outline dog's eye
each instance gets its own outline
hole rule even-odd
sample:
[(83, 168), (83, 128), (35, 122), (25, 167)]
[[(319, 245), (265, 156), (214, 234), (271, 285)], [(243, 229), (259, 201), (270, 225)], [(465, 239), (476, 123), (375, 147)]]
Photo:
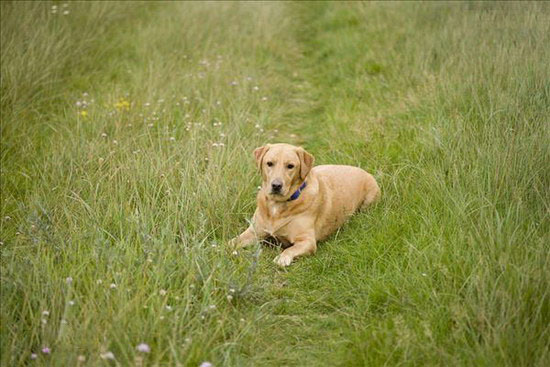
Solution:
[(295, 167), (294, 164), (288, 164), (287, 167), (289, 169), (291, 169)]
[(272, 165), (273, 167), (273, 162), (267, 162), (267, 166), (271, 167)]

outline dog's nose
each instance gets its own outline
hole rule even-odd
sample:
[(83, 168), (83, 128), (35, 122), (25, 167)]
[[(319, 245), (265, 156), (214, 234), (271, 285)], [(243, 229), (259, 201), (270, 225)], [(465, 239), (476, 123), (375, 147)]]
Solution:
[(280, 192), (283, 186), (281, 181), (277, 179), (273, 181), (271, 185), (272, 189), (272, 192)]

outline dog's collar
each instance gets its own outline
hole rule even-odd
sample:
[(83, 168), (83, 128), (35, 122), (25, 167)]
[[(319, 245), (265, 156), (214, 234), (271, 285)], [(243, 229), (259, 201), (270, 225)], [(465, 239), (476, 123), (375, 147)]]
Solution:
[(304, 181), (300, 187), (293, 193), (287, 201), (292, 201), (298, 199), (302, 191), (306, 186), (306, 181)]

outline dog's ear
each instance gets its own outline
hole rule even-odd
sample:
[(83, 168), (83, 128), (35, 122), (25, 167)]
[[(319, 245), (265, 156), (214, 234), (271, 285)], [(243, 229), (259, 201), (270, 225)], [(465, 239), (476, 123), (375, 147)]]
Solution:
[(261, 147), (256, 148), (254, 151), (254, 155), (256, 162), (257, 167), (261, 170), (262, 165), (262, 161), (265, 154), (269, 149), (269, 144), (266, 145)]
[(304, 180), (310, 171), (313, 166), (314, 162), (314, 158), (311, 154), (306, 151), (301, 147), (300, 146), (297, 150), (297, 154), (300, 160), (300, 175), (302, 179), (303, 180)]

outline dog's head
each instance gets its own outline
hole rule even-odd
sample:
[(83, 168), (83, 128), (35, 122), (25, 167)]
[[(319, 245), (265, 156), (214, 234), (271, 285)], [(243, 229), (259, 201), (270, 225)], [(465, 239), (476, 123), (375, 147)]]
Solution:
[(302, 148), (287, 144), (268, 144), (254, 150), (254, 155), (258, 167), (262, 176), (262, 190), (272, 198), (277, 201), (286, 201), (302, 183), (306, 178), (312, 167), (314, 162), (314, 157)]

